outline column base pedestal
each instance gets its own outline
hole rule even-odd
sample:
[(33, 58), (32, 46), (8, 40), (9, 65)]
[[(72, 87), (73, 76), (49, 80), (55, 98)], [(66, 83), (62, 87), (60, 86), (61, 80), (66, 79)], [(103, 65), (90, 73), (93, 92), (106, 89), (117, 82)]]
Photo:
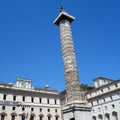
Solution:
[(85, 103), (87, 102), (81, 101), (75, 101), (68, 103), (62, 107), (63, 120), (91, 120), (91, 110), (92, 108)]

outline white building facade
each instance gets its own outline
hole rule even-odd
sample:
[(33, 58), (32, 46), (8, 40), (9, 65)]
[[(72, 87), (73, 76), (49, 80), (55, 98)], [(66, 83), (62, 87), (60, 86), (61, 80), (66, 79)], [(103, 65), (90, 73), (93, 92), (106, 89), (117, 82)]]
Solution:
[(0, 83), (0, 120), (39, 120), (61, 120), (61, 113), (60, 100), (58, 91), (54, 90), (51, 90), (47, 84), (44, 89), (38, 88), (33, 88), (31, 84), (31, 80), (27, 79), (19, 78), (16, 79), (16, 84), (12, 84), (10, 83), (8, 84), (4, 83)]
[(91, 106), (92, 106), (92, 112), (91, 110), (92, 118), (90, 119), (95, 120), (120, 120), (120, 80), (116, 80), (116, 81), (101, 77), (94, 79), (95, 88), (91, 90), (86, 93), (86, 98)]

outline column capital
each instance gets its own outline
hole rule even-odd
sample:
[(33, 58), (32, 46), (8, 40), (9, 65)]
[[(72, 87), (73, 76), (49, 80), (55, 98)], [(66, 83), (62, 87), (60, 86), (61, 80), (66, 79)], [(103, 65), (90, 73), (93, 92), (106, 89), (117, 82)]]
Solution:
[(59, 25), (60, 21), (64, 19), (66, 19), (70, 21), (70, 23), (74, 21), (75, 19), (75, 17), (74, 17), (63, 10), (63, 7), (62, 9), (61, 7), (60, 12), (57, 18), (55, 19), (53, 23), (57, 25)]

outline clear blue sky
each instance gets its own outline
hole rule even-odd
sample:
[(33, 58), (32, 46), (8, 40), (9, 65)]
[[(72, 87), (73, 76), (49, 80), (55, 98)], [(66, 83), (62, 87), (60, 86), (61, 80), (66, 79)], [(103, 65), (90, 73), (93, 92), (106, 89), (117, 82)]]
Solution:
[(60, 91), (65, 88), (65, 81), (63, 67), (61, 50), (59, 32), (59, 28), (53, 24), (54, 19), (56, 18), (59, 13), (59, 8), (61, 4), (64, 6), (65, 11), (74, 16), (76, 19), (72, 24), (73, 37), (76, 55), (79, 73), (80, 78), (80, 82), (89, 85), (93, 85), (92, 80), (97, 77), (101, 76), (116, 80), (120, 78), (120, 0), (0, 0), (0, 82), (4, 82), (8, 83), (10, 82), (15, 83), (16, 77), (28, 78), (32, 79), (33, 86), (40, 87), (44, 87), (47, 81), (52, 89), (56, 89)]

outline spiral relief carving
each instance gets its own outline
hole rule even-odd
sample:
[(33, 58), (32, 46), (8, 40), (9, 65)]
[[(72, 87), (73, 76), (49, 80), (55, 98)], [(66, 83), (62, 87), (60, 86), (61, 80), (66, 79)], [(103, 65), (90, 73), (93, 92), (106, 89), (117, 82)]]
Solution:
[(68, 102), (79, 100), (81, 99), (80, 96), (80, 86), (78, 72), (76, 61), (75, 53), (74, 49), (74, 45), (72, 37), (71, 26), (71, 22), (74, 21), (75, 18), (72, 16), (63, 11), (59, 14), (59, 16), (55, 19), (54, 23), (60, 27), (60, 33), (61, 43), (62, 53), (64, 68), (64, 73), (66, 81), (66, 89)]

